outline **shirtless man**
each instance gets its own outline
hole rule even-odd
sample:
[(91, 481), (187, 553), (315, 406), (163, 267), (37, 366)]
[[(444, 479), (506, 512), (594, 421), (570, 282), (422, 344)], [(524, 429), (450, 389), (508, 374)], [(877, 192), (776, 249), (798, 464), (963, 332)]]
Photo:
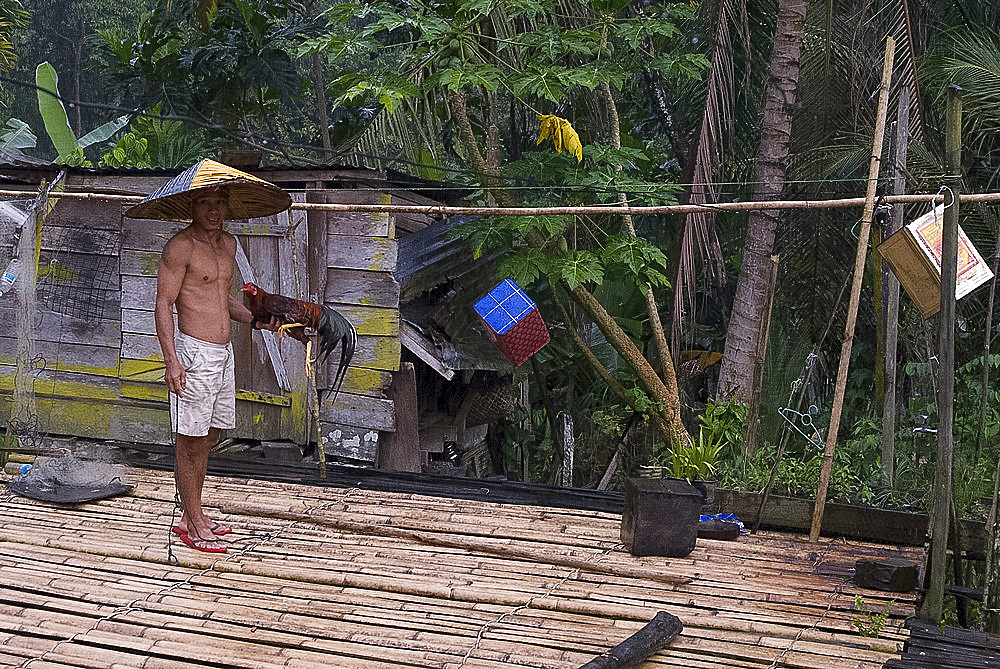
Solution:
[[(235, 428), (235, 388), (233, 355), (230, 337), (230, 320), (251, 324), (252, 313), (231, 295), (236, 249), (235, 237), (223, 229), (228, 209), (228, 194), (224, 188), (201, 191), (192, 199), (192, 223), (173, 236), (164, 246), (158, 271), (155, 310), (155, 325), (165, 364), (165, 379), (168, 387), (172, 427), (176, 435), (176, 484), (183, 509), (181, 521), (173, 530), (190, 547), (207, 552), (226, 552), (226, 544), (218, 537), (232, 530), (209, 519), (202, 507), (202, 492), (210, 450), (218, 441), (221, 430)], [(173, 312), (176, 306), (178, 333), (174, 329)], [(263, 325), (274, 330), (275, 323)]]

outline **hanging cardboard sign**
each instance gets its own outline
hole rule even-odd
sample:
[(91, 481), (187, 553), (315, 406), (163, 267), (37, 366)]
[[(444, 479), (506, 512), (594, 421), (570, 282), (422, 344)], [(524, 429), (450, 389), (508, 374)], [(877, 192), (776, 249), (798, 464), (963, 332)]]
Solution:
[[(926, 318), (938, 312), (940, 308), (940, 295), (943, 219), (943, 207), (934, 207), (931, 211), (903, 227), (883, 242), (877, 250), (889, 264), (895, 276)], [(991, 279), (994, 274), (959, 225), (958, 230), (958, 245), (956, 299), (960, 299)]]

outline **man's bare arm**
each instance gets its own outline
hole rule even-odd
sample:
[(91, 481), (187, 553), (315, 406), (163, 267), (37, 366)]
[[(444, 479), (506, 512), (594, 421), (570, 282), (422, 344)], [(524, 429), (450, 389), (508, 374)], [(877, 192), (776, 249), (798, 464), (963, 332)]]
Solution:
[(228, 299), (228, 307), (230, 318), (235, 321), (247, 324), (251, 323), (253, 319), (252, 314), (246, 306), (237, 300), (234, 296), (230, 295)]
[(230, 294), (228, 303), (230, 318), (235, 321), (250, 324), (256, 329), (265, 329), (275, 331), (280, 327), (280, 323), (276, 317), (272, 316), (270, 321), (258, 321), (254, 322), (252, 313), (247, 307)]
[(165, 363), (165, 380), (170, 391), (181, 395), (186, 383), (186, 374), (176, 355), (174, 340), (174, 329), (173, 310), (184, 279), (190, 254), (190, 247), (184, 240), (175, 238), (168, 241), (162, 253), (157, 276), (157, 287), (154, 317), (157, 336)]

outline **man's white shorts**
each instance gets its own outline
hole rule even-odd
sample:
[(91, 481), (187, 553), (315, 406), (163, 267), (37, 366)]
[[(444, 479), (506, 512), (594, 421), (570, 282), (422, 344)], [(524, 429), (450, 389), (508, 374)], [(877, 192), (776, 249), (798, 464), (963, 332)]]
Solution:
[(233, 352), (231, 343), (218, 344), (197, 339), (178, 331), (175, 335), (175, 348), (177, 356), (186, 373), (185, 386), (180, 397), (170, 393), (169, 398), (172, 426), (176, 434), (194, 437), (206, 436), (210, 428), (235, 429), (235, 389)]

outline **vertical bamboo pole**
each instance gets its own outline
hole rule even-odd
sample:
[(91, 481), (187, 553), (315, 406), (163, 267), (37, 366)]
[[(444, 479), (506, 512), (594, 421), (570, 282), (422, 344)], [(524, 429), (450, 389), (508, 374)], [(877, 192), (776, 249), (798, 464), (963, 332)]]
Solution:
[(954, 341), (957, 261), (958, 193), (961, 165), (961, 127), (962, 111), (961, 88), (951, 84), (948, 91), (945, 144), (945, 178), (956, 196), (944, 212), (942, 231), (941, 292), (939, 323), (939, 378), (937, 394), (938, 428), (938, 443), (935, 473), (931, 529), (930, 576), (928, 591), (920, 612), (921, 618), (937, 623), (942, 619), (944, 599), (949, 521), (949, 507), (952, 502), (952, 476), (954, 396)]
[(852, 347), (868, 244), (881, 158), (895, 45), (893, 38), (889, 37), (887, 41), (872, 153), (867, 185), (866, 198), (857, 248), (851, 292), (829, 428), (825, 448), (810, 533), (810, 541), (815, 542), (819, 537), (840, 422), (846, 388), (847, 374)]
[(34, 347), (36, 316), (36, 285), (41, 246), (41, 235), (44, 219), (56, 204), (50, 195), (64, 189), (65, 170), (61, 170), (51, 184), (42, 183), (40, 191), (21, 226), (16, 254), (20, 261), (20, 268), (15, 285), (17, 301), (17, 355), (11, 411), (7, 431), (6, 443), (8, 447), (14, 446), (12, 425), (16, 419), (29, 424), (36, 413), (34, 382), (36, 370), (34, 358)]
[[(891, 488), (894, 478), (896, 403), (897, 350), (900, 284), (887, 265), (883, 265), (884, 309), (886, 323), (884, 346), (885, 390), (883, 408), (882, 435), (882, 453), (883, 483)], [(896, 132), (891, 165), (892, 175), (891, 194), (902, 194), (905, 188), (905, 170), (908, 147), (910, 88), (904, 85), (900, 91), (897, 113)], [(886, 238), (902, 227), (903, 215), (903, 205), (894, 207), (886, 234)]]

